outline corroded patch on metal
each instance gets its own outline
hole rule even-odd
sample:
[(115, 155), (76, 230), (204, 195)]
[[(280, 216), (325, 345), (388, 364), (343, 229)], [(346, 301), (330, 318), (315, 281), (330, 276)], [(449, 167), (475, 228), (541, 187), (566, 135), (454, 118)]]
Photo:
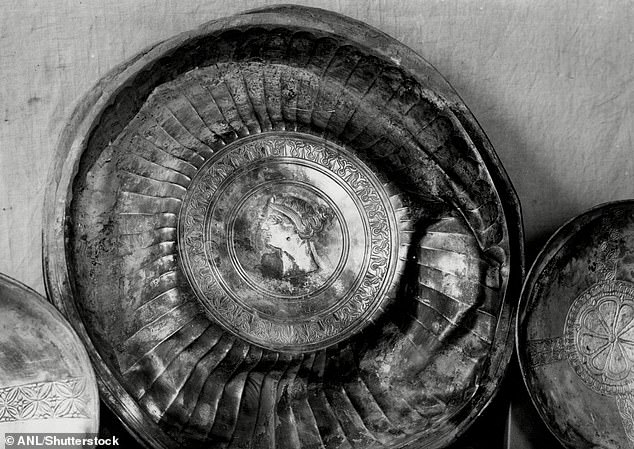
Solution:
[(634, 384), (634, 284), (622, 281), (611, 281), (595, 284), (578, 296), (569, 309), (564, 330), (565, 345), (570, 356), (569, 361), (578, 375), (590, 388), (599, 393), (608, 395), (630, 392)]
[(389, 196), (380, 180), (360, 159), (344, 149), (309, 136), (287, 134), (263, 134), (255, 138), (240, 140), (224, 149), (202, 166), (190, 185), (179, 216), (179, 249), (184, 270), (199, 299), (211, 317), (232, 332), (255, 344), (271, 349), (296, 351), (323, 348), (346, 338), (367, 323), (385, 300), (394, 276), (398, 257), (398, 231), (395, 212)]

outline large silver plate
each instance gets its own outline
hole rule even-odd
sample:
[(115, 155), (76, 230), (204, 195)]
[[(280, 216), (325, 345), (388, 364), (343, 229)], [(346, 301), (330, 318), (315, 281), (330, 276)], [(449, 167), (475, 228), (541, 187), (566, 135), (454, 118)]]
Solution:
[(522, 230), (517, 198), (487, 139), (455, 92), (425, 61), (394, 40), (365, 25), (325, 11), (299, 7), (276, 7), (223, 19), (159, 45), (114, 71), (87, 96), (62, 138), (50, 190), (45, 236), (46, 274), (52, 298), (77, 327), (92, 355), (106, 401), (144, 443), (153, 447), (404, 447), (442, 447), (461, 433), (490, 400), (503, 375), (511, 353), (513, 301), (523, 275)]

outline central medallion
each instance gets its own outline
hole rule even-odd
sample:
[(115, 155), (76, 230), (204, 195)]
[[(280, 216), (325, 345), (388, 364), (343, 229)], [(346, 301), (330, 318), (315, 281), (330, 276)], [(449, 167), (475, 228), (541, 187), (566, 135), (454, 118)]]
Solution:
[(293, 352), (321, 349), (351, 336), (372, 320), (392, 293), (398, 264), (399, 230), (394, 208), (395, 196), (390, 197), (384, 185), (367, 165), (346, 149), (308, 135), (293, 133), (275, 134), (271, 133), (243, 139), (229, 145), (205, 162), (191, 182), (179, 216), (179, 248), (183, 269), (197, 296), (211, 318), (233, 333), (252, 343), (269, 349)]
[(589, 387), (602, 394), (611, 395), (631, 392), (634, 387), (634, 285), (624, 281), (608, 281), (595, 284), (581, 294), (573, 303), (568, 313), (564, 330), (564, 336), (569, 359), (576, 372)]

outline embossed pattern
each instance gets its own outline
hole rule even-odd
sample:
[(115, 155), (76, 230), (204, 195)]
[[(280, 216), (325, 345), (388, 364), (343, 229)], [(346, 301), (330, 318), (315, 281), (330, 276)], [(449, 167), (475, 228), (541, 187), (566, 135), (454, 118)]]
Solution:
[[(246, 27), (217, 32), (195, 49), (203, 53), (165, 61), (103, 117), (94, 132), (73, 188), (72, 268), (82, 315), (104, 361), (135, 405), (146, 426), (138, 431), (158, 435), (165, 447), (340, 448), (390, 447), (421, 438), (437, 443), (456, 428), (452, 420), (480, 398), (479, 381), (500, 367), (486, 361), (508, 335), (508, 316), (501, 322), (510, 267), (509, 233), (496, 187), (469, 132), (455, 113), (403, 69), (342, 38), (327, 33), (276, 27)], [(325, 235), (349, 249), (332, 251), (333, 267), (318, 284), (266, 285), (258, 276), (288, 280), (316, 273), (327, 245), (312, 235), (310, 259), (263, 271), (266, 261), (257, 247), (255, 263), (238, 251), (259, 240), (242, 238), (254, 235), (246, 205), (268, 206), (278, 214), (272, 225), (287, 225), (296, 234), (307, 230), (294, 197), (333, 211)], [(236, 196), (240, 201), (211, 200), (215, 191), (232, 192), (231, 179), (247, 172), (257, 176), (269, 168), (264, 159), (276, 157), (308, 168), (303, 172), (330, 178), (338, 187), (331, 192), (319, 184), (293, 178), (274, 181), (277, 197), (255, 187)], [(279, 302), (287, 315), (326, 316), (300, 334), (287, 322), (274, 332), (255, 321), (277, 307), (236, 290), (205, 288), (221, 282), (254, 285)], [(328, 293), (340, 286), (328, 276), (342, 276), (352, 266), (358, 274), (336, 295)], [(285, 344), (317, 343), (309, 350), (291, 352)], [(258, 332), (274, 345), (254, 339)], [(323, 300), (311, 302), (310, 297), (323, 293)], [(350, 225), (355, 220), (364, 226), (361, 230)], [(281, 247), (263, 236), (269, 247)], [(354, 331), (331, 339), (349, 327)], [(229, 320), (240, 324), (227, 331)]]
[(74, 378), (55, 381), (41, 382), (15, 386), (0, 388), (0, 422), (7, 422), (27, 420), (64, 418), (90, 418), (86, 410), (85, 379), (81, 378)]
[(616, 400), (618, 409), (621, 416), (622, 421), (625, 432), (628, 438), (632, 443), (633, 448), (634, 446), (634, 395), (630, 394), (617, 396)]
[[(377, 311), (386, 300), (387, 290), (393, 283), (392, 277), (398, 264), (397, 252), (400, 239), (403, 251), (407, 250), (407, 234), (399, 239), (395, 213), (391, 204), (400, 204), (398, 197), (389, 198), (378, 180), (362, 163), (340, 149), (330, 148), (306, 135), (283, 135), (267, 136), (231, 149), (227, 148), (213, 163), (203, 167), (183, 205), (180, 221), (181, 249), (186, 273), (213, 317), (243, 337), (267, 346), (291, 348), (304, 350), (346, 338), (350, 335), (350, 329), (371, 322), (371, 314)], [(244, 305), (236, 293), (240, 285), (227, 285), (222, 275), (223, 267), (213, 260), (224, 252), (222, 246), (233, 245), (233, 238), (222, 231), (218, 242), (210, 250), (208, 244), (217, 233), (214, 229), (223, 229), (226, 225), (221, 221), (209, 223), (206, 217), (208, 210), (224, 196), (233, 197), (227, 193), (227, 188), (219, 190), (220, 186), (227, 183), (237, 172), (246, 178), (248, 167), (258, 168), (264, 166), (269, 171), (281, 170), (283, 166), (294, 167), (289, 174), (276, 173), (276, 177), (285, 176), (284, 181), (268, 181), (271, 190), (279, 192), (294, 176), (305, 180), (313, 170), (328, 183), (321, 188), (333, 188), (333, 182), (341, 183), (334, 192), (340, 203), (333, 208), (345, 206), (344, 195), (354, 195), (347, 202), (361, 214), (358, 225), (353, 228), (340, 211), (347, 241), (351, 231), (357, 234), (351, 251), (346, 244), (345, 258), (355, 265), (358, 260), (366, 260), (356, 271), (344, 262), (342, 269), (347, 276), (356, 278), (356, 284), (339, 282), (324, 293), (340, 298), (326, 313), (304, 312), (287, 317), (284, 321), (268, 319), (262, 312)], [(314, 301), (313, 310), (334, 300), (322, 298), (322, 294), (305, 294), (300, 297), (302, 302)], [(286, 302), (283, 296), (256, 289), (257, 301), (262, 301), (261, 296), (269, 296), (279, 310)], [(299, 181), (292, 181), (301, 191), (313, 186)], [(409, 223), (402, 209), (399, 214), (402, 229)], [(257, 178), (256, 188), (261, 190), (264, 173)], [(239, 271), (234, 259), (232, 272)], [(339, 242), (325, 242), (324, 245), (337, 245)], [(222, 257), (224, 266), (231, 257)], [(250, 279), (242, 277), (241, 281), (246, 284)], [(210, 227), (212, 236), (206, 235)], [(248, 248), (256, 245), (251, 241)], [(223, 220), (227, 213), (223, 210)], [(293, 233), (286, 237), (289, 241)], [(360, 234), (365, 234), (363, 242)]]
[(603, 394), (610, 394), (628, 392), (632, 389), (634, 381), (634, 284), (620, 281), (613, 281), (594, 285), (575, 300), (569, 312), (564, 332), (570, 356), (570, 361), (579, 375), (590, 387)]
[[(557, 232), (530, 274), (540, 278), (527, 282), (526, 291), (534, 302), (529, 309), (529, 333), (538, 335), (551, 333), (561, 332), (561, 336), (527, 340), (520, 356), (523, 369), (529, 373), (528, 384), (540, 412), (543, 408), (560, 407), (572, 416), (558, 416), (559, 410), (551, 415), (556, 433), (569, 447), (603, 446), (602, 435), (611, 434), (609, 445), (616, 444), (620, 447), (634, 447), (634, 426), (632, 393), (634, 389), (634, 285), (631, 273), (631, 239), (634, 220), (629, 204), (624, 202), (605, 205), (580, 216)], [(558, 316), (557, 300), (568, 304), (563, 319)], [(546, 393), (535, 388), (536, 381), (548, 384)], [(618, 422), (617, 413), (623, 428), (615, 427), (613, 423)], [(596, 393), (613, 400), (596, 399)], [(590, 419), (584, 426), (578, 423), (586, 420)], [(562, 393), (569, 395), (562, 400)], [(538, 326), (536, 317), (542, 320)]]
[(529, 363), (534, 367), (548, 365), (563, 360), (567, 360), (564, 344), (564, 339), (559, 337), (554, 338), (528, 341), (526, 347)]

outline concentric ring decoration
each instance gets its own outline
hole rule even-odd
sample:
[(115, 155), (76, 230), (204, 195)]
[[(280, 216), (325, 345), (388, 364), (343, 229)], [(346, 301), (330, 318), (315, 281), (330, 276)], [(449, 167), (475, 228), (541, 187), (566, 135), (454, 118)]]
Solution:
[(514, 290), (522, 283), (523, 257), (521, 220), (516, 196), (489, 142), (457, 95), (435, 70), (406, 47), (366, 25), (327, 11), (300, 7), (273, 7), (216, 21), (160, 44), (114, 71), (87, 96), (60, 140), (57, 166), (52, 171), (44, 238), (47, 282), (52, 301), (69, 317), (87, 346), (100, 379), (103, 398), (141, 441), (150, 447), (260, 447), (265, 448), (442, 447), (462, 433), (493, 397), (510, 357)]
[[(389, 197), (376, 175), (351, 153), (308, 135), (289, 133), (264, 133), (253, 139), (239, 140), (205, 163), (192, 181), (179, 216), (180, 251), (185, 273), (211, 317), (233, 333), (263, 347), (272, 349), (298, 352), (327, 347), (350, 336), (357, 328), (372, 322), (371, 318), (388, 296), (398, 263), (399, 242), (405, 242), (408, 234), (398, 232), (396, 207), (399, 203), (398, 197)], [(408, 221), (401, 211), (399, 217), (402, 229)]]

